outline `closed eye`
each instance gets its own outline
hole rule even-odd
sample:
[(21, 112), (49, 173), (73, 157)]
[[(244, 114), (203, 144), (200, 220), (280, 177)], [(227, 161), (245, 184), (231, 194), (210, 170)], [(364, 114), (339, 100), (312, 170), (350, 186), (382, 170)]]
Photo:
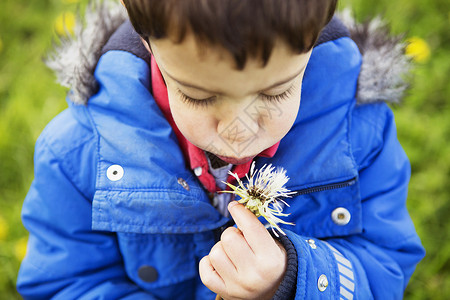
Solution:
[(282, 93), (275, 95), (269, 95), (262, 93), (260, 95), (264, 100), (269, 101), (273, 101), (280, 102), (284, 100), (287, 100), (292, 94), (296, 86), (294, 83), (289, 89)]
[[(183, 93), (181, 90), (177, 89), (177, 93), (179, 94), (181, 99), (183, 102), (193, 106), (194, 107), (206, 107), (212, 104), (217, 101), (217, 97), (215, 96), (210, 97), (201, 99), (193, 98)], [(291, 87), (282, 93), (275, 95), (269, 95), (262, 93), (260, 93), (260, 97), (264, 100), (268, 101), (272, 101), (281, 102), (281, 101), (289, 99), (289, 98), (292, 94), (296, 86), (294, 83)]]
[(217, 97), (215, 96), (210, 97), (202, 99), (198, 99), (190, 97), (182, 92), (182, 91), (178, 89), (177, 92), (180, 96), (181, 100), (186, 103), (195, 107), (206, 107), (214, 103), (217, 99)]

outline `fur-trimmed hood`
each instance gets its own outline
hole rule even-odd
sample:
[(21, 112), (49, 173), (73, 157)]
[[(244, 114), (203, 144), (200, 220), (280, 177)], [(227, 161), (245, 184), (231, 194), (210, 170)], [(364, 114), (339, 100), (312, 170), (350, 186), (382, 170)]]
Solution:
[[(86, 104), (88, 100), (97, 90), (97, 83), (94, 76), (94, 70), (102, 53), (102, 49), (112, 35), (127, 18), (126, 11), (118, 2), (94, 0), (88, 7), (84, 16), (84, 22), (77, 22), (73, 36), (61, 38), (61, 42), (49, 56), (46, 60), (46, 65), (56, 73), (58, 83), (66, 87), (70, 88), (69, 97), (71, 101), (77, 104)], [(380, 18), (376, 18), (364, 24), (358, 24), (351, 15), (351, 11), (347, 9), (336, 14), (350, 31), (350, 35), (357, 45), (362, 55), (361, 71), (358, 79), (357, 100), (359, 104), (383, 101), (394, 103), (400, 102), (407, 85), (404, 78), (410, 69), (410, 61), (404, 54), (404, 47), (399, 38), (390, 36), (385, 25)]]

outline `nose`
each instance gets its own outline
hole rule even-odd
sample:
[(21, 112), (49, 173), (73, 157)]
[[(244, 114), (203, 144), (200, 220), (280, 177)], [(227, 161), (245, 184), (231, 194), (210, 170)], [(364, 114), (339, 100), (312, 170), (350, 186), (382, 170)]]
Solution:
[(227, 110), (220, 116), (217, 127), (217, 131), (221, 138), (231, 145), (238, 144), (245, 144), (249, 142), (255, 138), (259, 130), (258, 117), (250, 113), (249, 107), (253, 104), (246, 105), (245, 104), (246, 101), (242, 101), (243, 103), (235, 104), (232, 108)]

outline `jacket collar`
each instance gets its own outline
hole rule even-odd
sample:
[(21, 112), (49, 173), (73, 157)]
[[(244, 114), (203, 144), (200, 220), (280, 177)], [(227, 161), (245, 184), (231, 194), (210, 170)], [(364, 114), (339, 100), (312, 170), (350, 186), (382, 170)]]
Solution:
[[(104, 53), (97, 66), (94, 76), (99, 84), (99, 90), (90, 100), (88, 106), (72, 106), (72, 112), (87, 117), (97, 138), (96, 190), (93, 201), (93, 228), (98, 230), (127, 231), (142, 233), (183, 233), (203, 231), (222, 226), (228, 219), (221, 216), (210, 204), (208, 196), (192, 171), (186, 164), (175, 133), (150, 92), (150, 68), (144, 60), (126, 51), (115, 50)], [(290, 131), (282, 140), (273, 158), (256, 157), (257, 169), (267, 163), (285, 168), (290, 179), (286, 187), (293, 190), (339, 182), (357, 177), (357, 167), (353, 158), (350, 140), (350, 120), (361, 59), (358, 49), (349, 39), (345, 37), (329, 43), (323, 43), (314, 49), (304, 77), (301, 105), (298, 117)], [(118, 182), (108, 179), (108, 169), (119, 164), (124, 169), (124, 175)]]

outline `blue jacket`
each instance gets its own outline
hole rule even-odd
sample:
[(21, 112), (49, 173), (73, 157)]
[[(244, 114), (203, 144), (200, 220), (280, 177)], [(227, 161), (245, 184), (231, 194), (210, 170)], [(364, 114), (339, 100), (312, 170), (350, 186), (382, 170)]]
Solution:
[[(18, 290), (25, 299), (212, 299), (214, 295), (201, 283), (198, 274), (198, 262), (216, 242), (218, 229), (229, 221), (213, 208), (206, 193), (192, 171), (188, 169), (172, 129), (151, 95), (149, 63), (146, 59), (119, 47), (115, 49), (107, 47), (94, 68), (98, 90), (84, 106), (69, 101), (69, 108), (56, 117), (46, 128), (36, 143), (35, 160), (35, 177), (23, 207), (23, 223), (30, 232), (28, 252), (22, 264), (17, 282)], [(408, 160), (398, 141), (392, 112), (385, 103), (358, 104), (356, 98), (362, 58), (357, 46), (347, 35), (341, 33), (324, 39), (315, 47), (304, 78), (300, 111), (294, 126), (282, 140), (274, 158), (256, 158), (257, 168), (267, 163), (285, 168), (289, 177), (288, 188), (299, 193), (289, 201), (290, 207), (285, 209), (295, 226), (283, 226), (295, 250), (294, 277), (295, 299), (400, 299), (411, 275), (424, 252), (405, 205), (410, 171)]]

